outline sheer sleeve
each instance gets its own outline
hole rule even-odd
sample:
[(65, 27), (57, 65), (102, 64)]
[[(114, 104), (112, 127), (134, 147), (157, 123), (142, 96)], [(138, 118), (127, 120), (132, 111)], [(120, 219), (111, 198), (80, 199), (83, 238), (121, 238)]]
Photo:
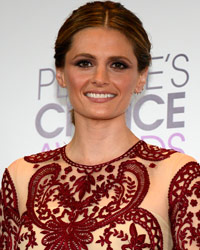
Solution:
[(169, 193), (169, 215), (174, 245), (173, 250), (200, 250), (200, 165), (195, 162), (187, 162), (178, 172), (173, 179), (170, 186)]
[(11, 250), (16, 249), (19, 227), (19, 214), (18, 210), (17, 197), (14, 185), (9, 173), (7, 169), (6, 169), (4, 173), (2, 181), (2, 185), (0, 195), (0, 249), (3, 250)]

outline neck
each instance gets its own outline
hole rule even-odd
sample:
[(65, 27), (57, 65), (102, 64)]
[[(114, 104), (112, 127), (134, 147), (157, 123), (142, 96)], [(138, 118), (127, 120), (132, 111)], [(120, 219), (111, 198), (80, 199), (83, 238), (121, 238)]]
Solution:
[(125, 152), (139, 140), (127, 127), (125, 121), (125, 115), (119, 117), (108, 120), (95, 120), (87, 119), (77, 116), (76, 119), (75, 133), (71, 141), (66, 148), (66, 152), (68, 156), (71, 160), (81, 164), (89, 165), (93, 165), (105, 162), (115, 158), (121, 155)]

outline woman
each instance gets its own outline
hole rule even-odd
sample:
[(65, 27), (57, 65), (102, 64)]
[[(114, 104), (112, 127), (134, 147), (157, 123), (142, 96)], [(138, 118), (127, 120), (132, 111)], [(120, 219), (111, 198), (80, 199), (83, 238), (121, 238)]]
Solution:
[(125, 121), (125, 112), (130, 102), (133, 93), (140, 93), (146, 81), (149, 65), (151, 60), (150, 51), (150, 42), (140, 20), (120, 4), (107, 1), (89, 3), (76, 10), (65, 22), (59, 31), (55, 46), (56, 75), (58, 82), (62, 87), (67, 88), (72, 106), (75, 126), (75, 133), (70, 143), (66, 146), (55, 150), (26, 157), (15, 162), (5, 171), (2, 182), (1, 203), (1, 249), (47, 249), (56, 250), (105, 249), (109, 250), (148, 249), (200, 249), (200, 174), (199, 165), (190, 157), (177, 152), (156, 147), (139, 140), (127, 127)]

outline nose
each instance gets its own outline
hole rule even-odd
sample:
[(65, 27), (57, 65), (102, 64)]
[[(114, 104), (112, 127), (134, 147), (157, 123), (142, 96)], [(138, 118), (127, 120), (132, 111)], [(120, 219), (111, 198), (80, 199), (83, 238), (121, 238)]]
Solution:
[(96, 67), (92, 80), (92, 83), (98, 86), (106, 85), (109, 84), (109, 80), (108, 73), (106, 67), (107, 66), (101, 65), (100, 65)]

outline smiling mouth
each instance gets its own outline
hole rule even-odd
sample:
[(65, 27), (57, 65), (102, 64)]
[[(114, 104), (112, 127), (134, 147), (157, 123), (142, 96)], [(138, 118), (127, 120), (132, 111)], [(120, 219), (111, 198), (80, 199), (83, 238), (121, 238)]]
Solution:
[(99, 98), (97, 99), (102, 98), (103, 99), (108, 98), (112, 98), (116, 96), (115, 94), (107, 93), (93, 93), (90, 92), (85, 94), (87, 97), (94, 98)]

